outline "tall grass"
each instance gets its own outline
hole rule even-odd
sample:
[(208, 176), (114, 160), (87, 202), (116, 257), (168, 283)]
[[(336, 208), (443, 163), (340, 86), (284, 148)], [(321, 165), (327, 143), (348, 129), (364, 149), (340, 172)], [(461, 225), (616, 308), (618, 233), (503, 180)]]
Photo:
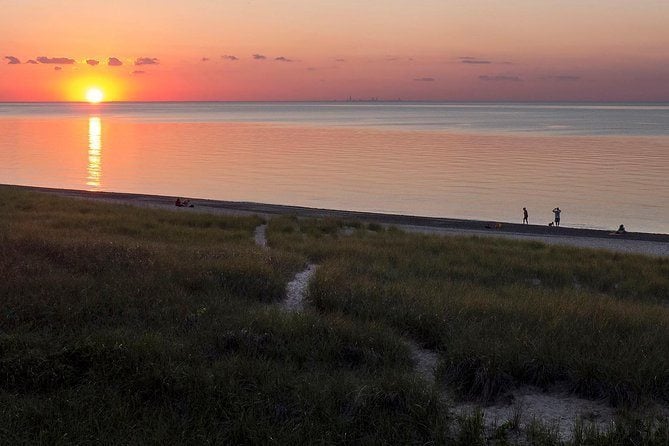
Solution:
[(255, 246), (251, 234), (261, 220), (254, 217), (223, 217), (145, 209), (64, 199), (0, 187), (0, 201), (6, 203), (0, 233), (0, 444), (99, 444), (294, 444), (364, 442), (423, 443), (445, 441), (448, 424), (447, 408), (434, 392), (425, 388), (412, 376), (409, 354), (401, 339), (384, 325), (358, 322), (337, 315), (287, 314), (270, 304), (284, 298), (285, 283), (308, 261), (304, 255), (287, 251), (268, 251)]
[(669, 309), (665, 306), (669, 292), (669, 260), (493, 239), (422, 236), (382, 230), (372, 231), (363, 227), (347, 237), (337, 228), (347, 226), (345, 222), (300, 220), (285, 218), (270, 223), (270, 242), (277, 246), (294, 249), (322, 262), (309, 292), (312, 304), (325, 312), (341, 312), (361, 321), (383, 321), (442, 353), (439, 374), (441, 381), (464, 398), (491, 400), (519, 385), (532, 384), (547, 388), (556, 383), (566, 383), (574, 393), (590, 398), (607, 398), (613, 405), (636, 406), (648, 400), (669, 401)]
[[(573, 392), (629, 406), (668, 398), (667, 261), (661, 260), (494, 240), (417, 236), (354, 221), (273, 219), (268, 226), (269, 251), (254, 245), (253, 229), (263, 221), (256, 217), (227, 217), (129, 207), (29, 193), (16, 188), (0, 187), (3, 217), (0, 221), (0, 444), (510, 444), (505, 432), (487, 432), (479, 414), (455, 419), (439, 391), (423, 383), (413, 372), (406, 336), (440, 351), (439, 383), (465, 397), (491, 399), (519, 384), (569, 383)], [(578, 428), (574, 444), (666, 444), (667, 422), (631, 415), (606, 432)], [(300, 314), (285, 313), (274, 303), (284, 298), (286, 283), (310, 261), (321, 264), (309, 290), (310, 309)], [(537, 444), (560, 444), (540, 423), (525, 434)]]

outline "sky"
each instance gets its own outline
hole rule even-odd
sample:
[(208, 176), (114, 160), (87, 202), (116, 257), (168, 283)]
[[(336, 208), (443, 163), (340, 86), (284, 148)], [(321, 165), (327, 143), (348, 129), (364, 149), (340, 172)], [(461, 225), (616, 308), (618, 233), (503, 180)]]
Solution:
[(107, 100), (134, 101), (224, 100), (233, 101), (336, 100), (352, 99), (459, 101), (669, 101), (669, 1), (663, 0), (164, 0), (0, 0), (0, 101), (83, 101), (89, 88), (99, 87)]

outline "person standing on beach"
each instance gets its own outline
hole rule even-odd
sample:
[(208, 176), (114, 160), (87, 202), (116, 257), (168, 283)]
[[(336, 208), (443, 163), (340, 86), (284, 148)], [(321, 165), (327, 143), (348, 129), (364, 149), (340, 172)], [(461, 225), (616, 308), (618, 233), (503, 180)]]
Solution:
[(526, 208), (524, 206), (523, 209), (523, 224), (529, 224), (528, 221), (528, 212)]
[(560, 226), (560, 217), (561, 211), (559, 207), (557, 207), (552, 210), (555, 216), (554, 219), (555, 226)]

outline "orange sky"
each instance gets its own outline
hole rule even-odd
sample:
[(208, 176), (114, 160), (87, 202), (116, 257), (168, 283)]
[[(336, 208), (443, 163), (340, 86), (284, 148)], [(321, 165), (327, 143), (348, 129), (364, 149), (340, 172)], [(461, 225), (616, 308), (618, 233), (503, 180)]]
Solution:
[[(43, 101), (82, 100), (88, 86), (101, 86), (109, 100), (340, 100), (348, 97), (415, 100), (472, 100), (669, 101), (669, 1), (649, 0), (383, 0), (191, 0), (187, 1), (129, 0), (46, 0), (14, 1), (3, 1), (0, 22), (0, 101)], [(108, 66), (109, 57), (116, 57), (122, 65)], [(87, 60), (100, 62), (92, 67)]]

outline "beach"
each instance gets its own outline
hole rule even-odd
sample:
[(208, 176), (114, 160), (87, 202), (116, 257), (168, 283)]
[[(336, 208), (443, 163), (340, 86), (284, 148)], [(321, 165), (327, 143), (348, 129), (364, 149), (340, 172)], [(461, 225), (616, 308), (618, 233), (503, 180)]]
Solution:
[[(553, 227), (502, 222), (441, 218), (313, 208), (271, 204), (201, 199), (192, 199), (195, 208), (177, 208), (174, 204), (176, 197), (155, 195), (109, 192), (101, 192), (21, 186), (22, 189), (81, 199), (88, 199), (144, 207), (170, 209), (181, 212), (200, 212), (227, 215), (256, 215), (266, 218), (282, 215), (293, 215), (306, 218), (334, 218), (348, 220), (354, 220), (396, 227), (409, 232), (455, 236), (497, 237), (584, 248), (601, 249), (618, 252), (665, 257), (669, 257), (669, 234), (637, 233), (615, 234), (615, 227), (610, 231), (564, 227)], [(500, 223), (502, 227), (496, 228), (496, 223)]]

